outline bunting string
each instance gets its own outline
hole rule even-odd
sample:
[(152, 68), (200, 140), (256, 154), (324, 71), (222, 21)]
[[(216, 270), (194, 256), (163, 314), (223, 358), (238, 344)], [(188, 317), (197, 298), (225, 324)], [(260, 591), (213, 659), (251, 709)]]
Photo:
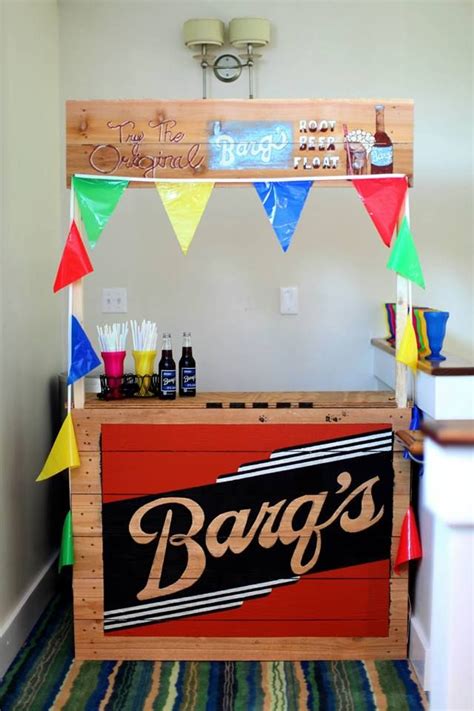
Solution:
[(258, 183), (266, 183), (276, 181), (294, 182), (309, 181), (313, 182), (338, 181), (359, 181), (389, 180), (395, 178), (402, 178), (406, 179), (406, 174), (390, 173), (392, 174), (362, 175), (314, 176), (294, 177), (280, 177), (276, 176), (270, 179), (267, 177), (263, 178), (259, 177), (241, 178), (179, 178), (166, 178), (156, 177), (152, 178), (115, 176), (103, 175), (75, 174), (75, 178), (85, 178), (93, 180), (109, 180), (149, 183), (211, 183), (215, 184)]

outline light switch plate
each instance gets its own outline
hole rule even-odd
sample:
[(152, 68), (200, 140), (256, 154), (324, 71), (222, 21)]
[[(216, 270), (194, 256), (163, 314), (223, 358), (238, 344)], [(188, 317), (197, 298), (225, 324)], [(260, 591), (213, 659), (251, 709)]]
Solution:
[(116, 288), (103, 288), (102, 293), (102, 313), (127, 313), (127, 289), (115, 287)]
[(291, 287), (280, 287), (280, 313), (284, 315), (294, 315), (298, 314), (299, 309), (298, 298), (298, 287), (293, 286)]

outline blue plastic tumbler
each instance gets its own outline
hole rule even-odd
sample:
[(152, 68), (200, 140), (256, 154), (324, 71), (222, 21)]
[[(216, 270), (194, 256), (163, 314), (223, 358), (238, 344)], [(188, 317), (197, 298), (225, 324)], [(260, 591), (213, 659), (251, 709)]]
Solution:
[(431, 354), (425, 357), (427, 361), (442, 361), (446, 359), (445, 356), (441, 355), (441, 351), (446, 332), (446, 323), (449, 317), (449, 312), (439, 311), (425, 311), (424, 316), (427, 328), (427, 333)]

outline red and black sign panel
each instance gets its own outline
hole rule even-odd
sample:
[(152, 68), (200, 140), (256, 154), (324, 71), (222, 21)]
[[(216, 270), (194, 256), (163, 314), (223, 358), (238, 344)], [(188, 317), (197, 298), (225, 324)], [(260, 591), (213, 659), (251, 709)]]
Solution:
[(393, 501), (392, 429), (384, 425), (251, 425), (103, 425), (102, 456), (104, 572), (104, 628), (107, 633), (124, 635), (269, 636), (307, 635), (364, 636), (388, 634), (389, 574)]

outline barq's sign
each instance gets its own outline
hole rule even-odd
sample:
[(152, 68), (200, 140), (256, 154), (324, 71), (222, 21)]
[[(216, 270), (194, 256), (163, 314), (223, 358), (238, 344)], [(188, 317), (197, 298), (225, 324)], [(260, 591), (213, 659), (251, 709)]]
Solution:
[[(371, 155), (375, 144), (376, 120), (376, 107), (383, 107), (385, 122), (386, 150), (390, 150), (391, 159), (382, 172), (406, 173), (410, 180), (413, 170), (413, 103), (409, 101), (374, 100), (308, 100), (218, 101), (206, 100), (184, 101), (67, 101), (67, 181), (75, 174), (157, 180), (192, 178), (269, 178), (328, 175), (367, 174), (375, 171)], [(141, 184), (131, 182), (131, 188)]]
[(274, 587), (297, 583), (301, 575), (388, 559), (390, 555), (393, 485), (391, 429), (323, 443), (312, 443), (274, 452), (268, 460), (244, 464), (235, 472), (219, 477), (215, 484), (150, 496), (105, 503), (103, 509), (104, 563), (104, 629), (114, 630), (239, 607), (245, 600), (268, 595)]

